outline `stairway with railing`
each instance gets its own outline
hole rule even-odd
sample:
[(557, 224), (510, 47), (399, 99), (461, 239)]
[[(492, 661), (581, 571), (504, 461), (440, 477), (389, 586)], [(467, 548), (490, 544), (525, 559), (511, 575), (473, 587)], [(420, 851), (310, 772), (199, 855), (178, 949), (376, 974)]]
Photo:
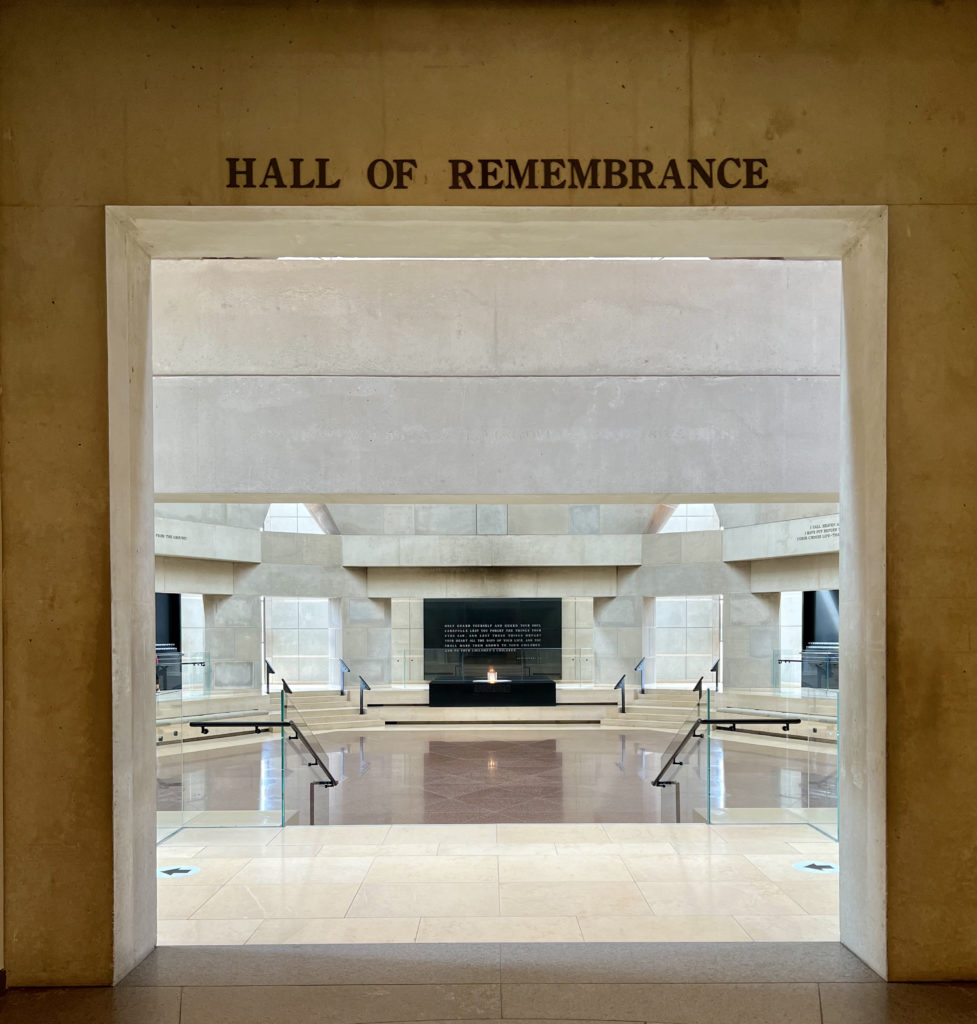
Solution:
[[(837, 692), (732, 690), (709, 692), (674, 735), (661, 756), (659, 772), (652, 784), (662, 790), (661, 821), (721, 824), (809, 824), (831, 838), (837, 839)], [(744, 781), (751, 770), (778, 780), (776, 792), (761, 795)]]

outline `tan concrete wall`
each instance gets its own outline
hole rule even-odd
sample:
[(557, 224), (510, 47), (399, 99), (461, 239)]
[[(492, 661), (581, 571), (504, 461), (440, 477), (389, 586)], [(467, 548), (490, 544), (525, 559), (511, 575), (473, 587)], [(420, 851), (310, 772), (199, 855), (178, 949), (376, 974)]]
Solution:
[[(973, 673), (975, 408), (974, 332), (977, 132), (977, 4), (844, 0), (593, 5), (277, 4), (60, 3), (8, 0), (2, 11), (2, 230), (0, 330), (2, 337), (3, 757), (9, 780), (3, 803), (5, 962), (12, 984), (96, 984), (113, 978), (113, 879), (129, 871), (125, 849), (114, 850), (104, 243), (104, 204), (520, 204), (663, 205), (888, 204), (890, 262), (888, 372), (888, 641), (887, 761), (888, 967), (891, 978), (974, 977), (977, 876), (970, 868), (977, 802), (977, 756), (958, 699)], [(442, 168), (452, 156), (708, 156), (728, 153), (768, 159), (770, 187), (736, 192), (448, 192)], [(224, 189), (224, 156), (328, 155), (344, 186), (330, 192)], [(404, 192), (374, 192), (359, 172), (375, 156), (415, 158), (417, 183)], [(114, 952), (119, 963), (147, 943), (145, 926)]]

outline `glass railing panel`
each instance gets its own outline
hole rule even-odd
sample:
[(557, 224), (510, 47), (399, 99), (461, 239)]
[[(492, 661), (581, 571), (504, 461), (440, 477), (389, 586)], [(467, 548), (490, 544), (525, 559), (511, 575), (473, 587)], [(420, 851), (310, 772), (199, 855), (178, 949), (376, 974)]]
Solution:
[(668, 769), (661, 773), (659, 788), (661, 794), (660, 820), (665, 823), (706, 823), (709, 819), (709, 765), (706, 727), (700, 724), (692, 733), (693, 719), (680, 737), (676, 737), (669, 746), (670, 750), (662, 755), (661, 765), (665, 765), (674, 757)]
[[(773, 689), (732, 689), (706, 695), (709, 719), (733, 718), (738, 720), (735, 730), (711, 724), (708, 736), (710, 772), (710, 821), (715, 824), (808, 824), (836, 840), (838, 816), (838, 690), (790, 688)], [(801, 719), (785, 730), (778, 720), (790, 718)]]
[(708, 815), (708, 759), (706, 755), (705, 730), (703, 726), (696, 727), (697, 720), (705, 716), (705, 703), (697, 702), (690, 706), (684, 720), (660, 755), (657, 777), (661, 794), (661, 822), (706, 822)]
[(332, 771), (329, 754), (321, 740), (321, 735), (331, 730), (327, 714), (336, 707), (316, 709), (315, 704), (303, 706), (303, 696), (283, 691), (281, 695), (282, 705), (282, 720), (293, 723), (293, 729), (285, 728), (283, 760), (286, 770), (283, 788), (284, 795), (282, 804), (283, 824), (328, 824), (329, 786), (323, 784), (339, 778)]
[(184, 724), (182, 688), (165, 688), (165, 675), (156, 669), (156, 773), (157, 843), (162, 841), (182, 828), (184, 823), (183, 797), (184, 787), (183, 780), (184, 776), (183, 757)]
[[(160, 826), (197, 827), (279, 825), (281, 821), (281, 755), (277, 728), (264, 724), (280, 720), (278, 697), (266, 695), (261, 685), (260, 664), (244, 663), (247, 669), (218, 675), (208, 656), (185, 655), (181, 689), (157, 692), (157, 801)], [(203, 662), (188, 667), (186, 661)]]
[[(307, 656), (301, 657), (273, 656), (269, 653), (262, 671), (267, 692), (276, 694), (281, 691), (285, 681), (294, 692), (309, 691), (339, 691), (350, 686), (349, 674), (343, 681), (343, 660), (337, 656)], [(395, 670), (392, 674), (392, 681), (397, 684), (399, 672)]]
[(185, 696), (198, 697), (209, 696), (212, 686), (211, 663), (209, 652), (182, 653), (182, 691)]
[(666, 765), (684, 741), (687, 734), (697, 719), (706, 716), (706, 704), (699, 702), (691, 705), (682, 724), (677, 730), (661, 755), (661, 766)]

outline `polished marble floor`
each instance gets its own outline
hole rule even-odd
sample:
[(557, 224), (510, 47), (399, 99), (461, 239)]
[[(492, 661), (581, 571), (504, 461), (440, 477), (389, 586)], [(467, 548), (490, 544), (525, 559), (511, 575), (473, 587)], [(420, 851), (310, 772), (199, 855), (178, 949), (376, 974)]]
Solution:
[[(666, 732), (572, 727), (540, 729), (443, 729), (399, 727), (361, 733), (321, 733), (319, 740), (341, 785), (331, 791), (316, 789), (315, 824), (447, 824), (651, 822), (674, 820), (673, 793), (651, 786), (670, 736)], [(206, 740), (159, 752), (158, 809), (172, 815), (182, 811), (185, 821), (203, 811), (280, 811), (284, 803), (292, 821), (308, 824), (308, 773), (304, 762), (290, 746), (276, 738), (244, 746)], [(722, 814), (776, 809), (828, 811), (836, 804), (837, 766), (833, 748), (812, 744), (758, 746), (755, 750), (727, 749), (718, 741), (710, 744), (715, 812)], [(686, 787), (686, 807), (705, 821), (705, 787)], [(705, 743), (696, 754), (704, 769)], [(753, 820), (778, 820), (768, 814)]]
[(838, 941), (838, 874), (800, 869), (805, 863), (837, 864), (838, 846), (807, 825), (540, 824), (327, 826), (276, 828), (184, 828), (157, 847), (159, 867), (176, 873), (158, 878), (160, 945), (517, 942), (749, 942)]

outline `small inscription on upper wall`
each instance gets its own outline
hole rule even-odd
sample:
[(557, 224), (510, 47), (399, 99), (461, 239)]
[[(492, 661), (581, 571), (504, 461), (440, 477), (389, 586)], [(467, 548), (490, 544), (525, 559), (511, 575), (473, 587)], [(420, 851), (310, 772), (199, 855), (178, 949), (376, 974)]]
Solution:
[[(453, 191), (542, 190), (631, 190), (764, 189), (769, 186), (766, 158), (728, 155), (698, 158), (609, 156), (580, 158), (574, 157), (455, 157), (423, 168), (415, 158), (376, 158), (352, 174), (375, 190), (406, 190), (418, 181), (439, 183)], [(331, 157), (226, 156), (226, 189), (266, 189), (335, 190), (342, 187), (344, 176), (336, 175)]]
[(808, 525), (803, 532), (795, 539), (800, 543), (809, 542), (813, 543), (840, 537), (840, 526), (838, 518), (833, 518)]

